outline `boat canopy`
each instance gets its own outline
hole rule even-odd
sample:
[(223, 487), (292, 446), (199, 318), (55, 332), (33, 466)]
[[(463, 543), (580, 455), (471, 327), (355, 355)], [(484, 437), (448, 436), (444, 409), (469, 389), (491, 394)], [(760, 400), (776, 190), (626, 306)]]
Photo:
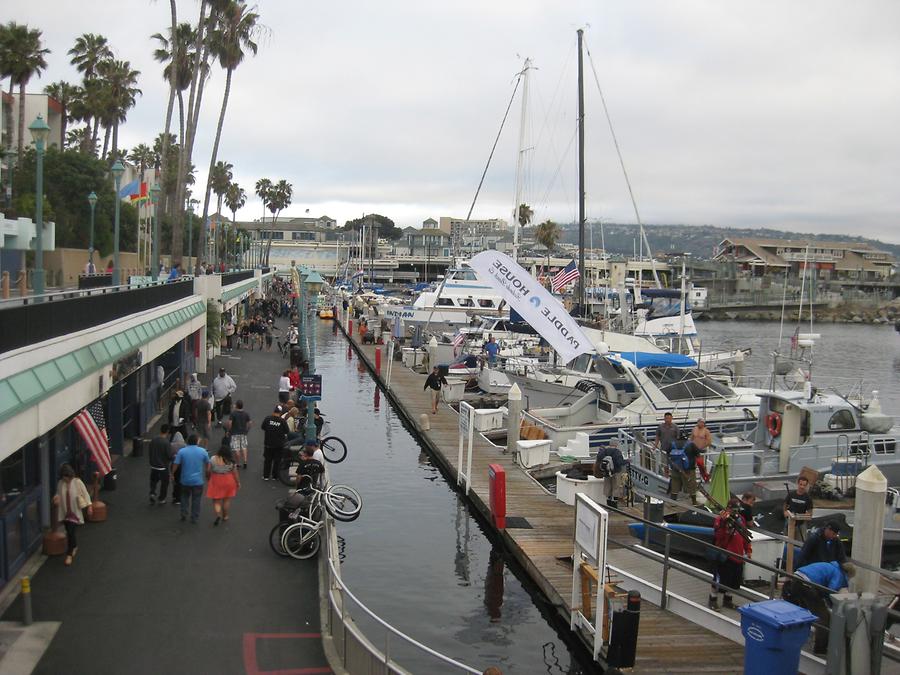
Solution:
[(640, 352), (621, 352), (621, 357), (631, 362), (638, 368), (653, 367), (671, 367), (682, 368), (697, 367), (697, 362), (693, 359), (687, 356), (679, 354)]
[(640, 293), (643, 297), (652, 298), (681, 298), (681, 293), (680, 289), (658, 288), (648, 288), (646, 289), (641, 289)]

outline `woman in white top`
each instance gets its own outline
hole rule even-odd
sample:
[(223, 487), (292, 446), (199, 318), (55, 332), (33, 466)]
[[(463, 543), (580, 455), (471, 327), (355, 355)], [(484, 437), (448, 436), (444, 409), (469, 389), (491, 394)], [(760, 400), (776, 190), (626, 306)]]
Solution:
[(64, 525), (67, 537), (67, 551), (64, 564), (70, 567), (77, 552), (76, 527), (84, 524), (84, 519), (82, 511), (86, 507), (89, 517), (92, 513), (91, 498), (83, 482), (77, 477), (71, 465), (63, 464), (60, 468), (60, 479), (57, 486), (57, 493), (53, 498), (53, 503), (57, 510), (57, 519)]
[(286, 403), (290, 397), (291, 388), (289, 376), (289, 371), (285, 370), (279, 380), (279, 401), (282, 403)]

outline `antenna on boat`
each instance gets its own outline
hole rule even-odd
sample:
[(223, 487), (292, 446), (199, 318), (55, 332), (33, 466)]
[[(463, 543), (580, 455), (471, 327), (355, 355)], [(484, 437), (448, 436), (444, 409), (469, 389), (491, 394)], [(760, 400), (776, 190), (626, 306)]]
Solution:
[(578, 266), (579, 272), (577, 292), (578, 315), (584, 316), (585, 292), (585, 196), (584, 173), (584, 102), (583, 79), (583, 29), (577, 29), (578, 55), (578, 113), (577, 117), (578, 143), (578, 216), (579, 248), (579, 261)]
[(517, 262), (518, 254), (520, 219), (522, 215), (520, 211), (522, 202), (522, 193), (524, 180), (523, 175), (525, 171), (525, 155), (528, 150), (527, 143), (527, 114), (528, 92), (528, 72), (532, 67), (530, 58), (526, 58), (523, 68), (519, 75), (522, 87), (521, 113), (519, 135), (519, 145), (517, 155), (515, 193), (515, 198), (513, 210), (513, 240), (512, 259)]

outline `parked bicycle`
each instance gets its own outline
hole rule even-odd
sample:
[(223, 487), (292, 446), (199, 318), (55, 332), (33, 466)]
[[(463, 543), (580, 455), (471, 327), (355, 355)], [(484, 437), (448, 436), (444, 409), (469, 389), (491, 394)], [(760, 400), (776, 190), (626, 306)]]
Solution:
[(337, 520), (344, 522), (350, 522), (357, 519), (361, 513), (362, 503), (361, 497), (356, 490), (346, 485), (332, 485), (323, 490), (315, 487), (313, 478), (309, 476), (301, 476), (301, 487), (294, 491), (285, 499), (275, 504), (279, 514), (279, 521), (270, 532), (269, 542), (272, 548), (278, 555), (300, 559), (312, 558), (317, 554), (321, 544), (320, 533), (324, 526), (324, 511)]
[[(296, 439), (286, 444), (283, 450), (283, 454), (278, 466), (278, 478), (285, 485), (293, 488), (296, 484), (297, 470), (300, 464), (300, 452), (305, 442), (301, 439)], [(330, 463), (340, 463), (347, 457), (347, 446), (343, 440), (335, 436), (326, 436), (318, 441), (326, 461)], [(299, 418), (298, 428), (305, 428), (305, 418)]]

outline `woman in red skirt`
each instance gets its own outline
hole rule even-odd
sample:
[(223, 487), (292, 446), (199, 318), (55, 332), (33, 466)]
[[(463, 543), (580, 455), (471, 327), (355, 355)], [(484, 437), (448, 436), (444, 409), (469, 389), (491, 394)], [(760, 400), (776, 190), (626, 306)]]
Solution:
[(207, 496), (212, 500), (216, 515), (214, 527), (222, 521), (228, 521), (231, 498), (235, 497), (240, 486), (240, 480), (237, 466), (233, 458), (228, 435), (226, 435), (218, 452), (211, 460), (210, 473), (207, 489)]

